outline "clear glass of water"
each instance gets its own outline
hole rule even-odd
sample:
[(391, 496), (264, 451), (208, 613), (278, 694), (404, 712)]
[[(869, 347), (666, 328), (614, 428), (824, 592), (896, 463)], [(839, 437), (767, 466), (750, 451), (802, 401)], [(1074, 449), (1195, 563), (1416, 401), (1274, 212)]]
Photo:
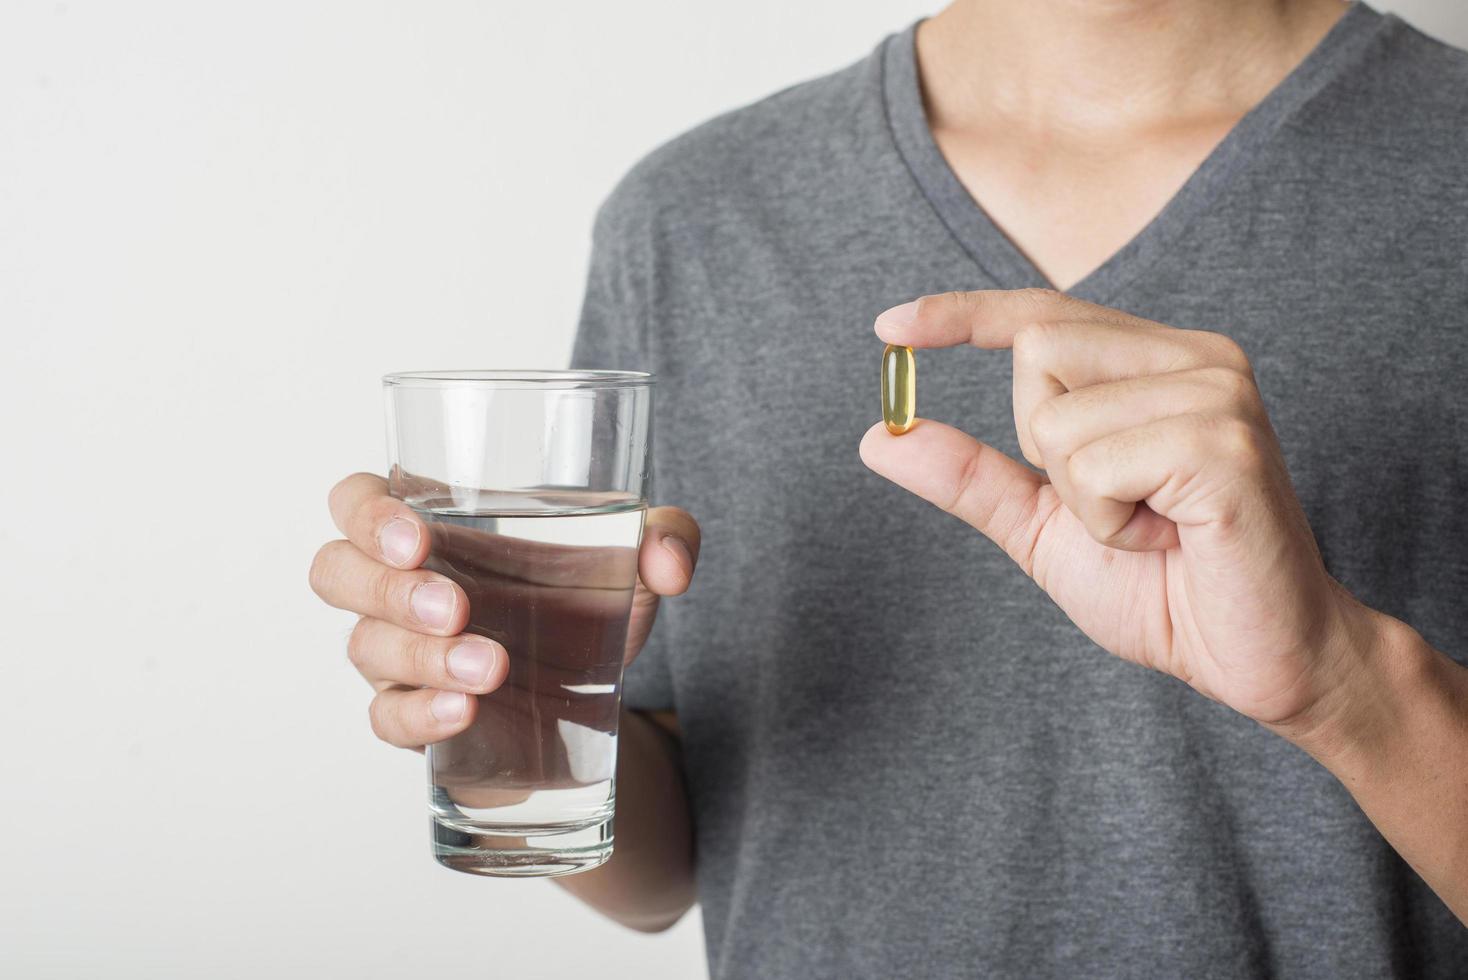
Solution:
[(605, 862), (612, 855), (616, 752), (623, 659), (649, 484), (652, 376), (640, 373), (604, 371), (431, 371), (385, 376), (391, 492), (427, 520), (432, 540), (427, 567), (456, 581), (470, 598), (469, 631), (503, 643), (511, 663), (508, 679), (497, 691), (478, 697), (474, 721), (463, 733), (428, 748), (433, 853), (439, 862), (455, 870), (493, 876), (547, 876), (583, 871)]

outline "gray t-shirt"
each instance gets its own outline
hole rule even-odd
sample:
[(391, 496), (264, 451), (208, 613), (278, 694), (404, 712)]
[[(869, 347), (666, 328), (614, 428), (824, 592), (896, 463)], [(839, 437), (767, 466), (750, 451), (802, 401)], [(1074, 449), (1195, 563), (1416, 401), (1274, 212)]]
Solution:
[[(1468, 977), (1468, 932), (1387, 845), (1336, 780), (1294, 746), (1177, 682), (1100, 651), (994, 546), (976, 532), (864, 469), (858, 439), (879, 414), (877, 312), (915, 296), (944, 290), (1039, 285), (1043, 279), (969, 198), (941, 157), (924, 122), (910, 28), (855, 65), (714, 120), (654, 152), (625, 179), (600, 212), (576, 363), (656, 371), (656, 495), (695, 514), (704, 532), (700, 570), (687, 596), (665, 602), (650, 645), (625, 676), (629, 705), (676, 710), (682, 724), (710, 969), (714, 978), (1220, 977)], [(1413, 624), (1436, 647), (1464, 659), (1468, 644), (1468, 57), (1364, 6), (1355, 6), (1307, 59), (1228, 136), (1151, 225), (1071, 292), (1170, 325), (1227, 332), (1247, 350), (1330, 571), (1364, 602)], [(1008, 355), (968, 348), (919, 354), (919, 409), (1016, 455)]]

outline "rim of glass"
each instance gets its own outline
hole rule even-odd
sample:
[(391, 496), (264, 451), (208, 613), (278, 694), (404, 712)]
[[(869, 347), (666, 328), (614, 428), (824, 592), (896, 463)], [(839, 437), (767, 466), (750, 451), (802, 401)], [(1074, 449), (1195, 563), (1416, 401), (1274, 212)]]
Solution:
[(609, 370), (436, 370), (395, 372), (382, 376), (384, 387), (407, 387), (438, 388), (463, 386), (505, 388), (568, 389), (631, 387), (651, 385), (656, 380), (653, 374), (644, 372)]

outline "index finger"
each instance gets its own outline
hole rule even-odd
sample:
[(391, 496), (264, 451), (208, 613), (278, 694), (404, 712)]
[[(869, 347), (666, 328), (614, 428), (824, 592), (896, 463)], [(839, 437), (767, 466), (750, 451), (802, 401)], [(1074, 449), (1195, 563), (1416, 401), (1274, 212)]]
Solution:
[(1039, 405), (1063, 393), (1098, 384), (1198, 368), (1214, 363), (1247, 371), (1247, 360), (1233, 342), (1218, 334), (1178, 329), (1044, 289), (957, 291), (928, 296), (884, 312), (876, 319), (875, 330), (883, 340), (912, 347), (939, 347), (966, 343), (986, 349), (1013, 348), (1013, 399), (1017, 438), (1025, 458), (1038, 467), (1044, 465), (1029, 424)]
[(394, 567), (409, 569), (418, 567), (428, 556), (429, 539), (424, 522), (407, 504), (389, 495), (387, 481), (375, 474), (357, 473), (345, 478), (333, 487), (327, 500), (335, 526), (363, 553)]
[(948, 347), (967, 344), (987, 349), (1006, 349), (1013, 345), (1015, 336), (1026, 328), (1080, 321), (1130, 327), (1159, 325), (1052, 290), (1042, 289), (954, 291), (924, 296), (884, 311), (876, 318), (874, 329), (880, 339), (887, 343), (919, 348)]

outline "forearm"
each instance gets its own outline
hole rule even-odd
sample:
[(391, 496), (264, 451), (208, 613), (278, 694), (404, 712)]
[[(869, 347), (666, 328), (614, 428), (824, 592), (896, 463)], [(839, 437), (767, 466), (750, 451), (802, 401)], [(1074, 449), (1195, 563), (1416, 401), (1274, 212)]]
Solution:
[(624, 709), (621, 716), (616, 784), (617, 795), (614, 856), (595, 870), (554, 879), (570, 893), (623, 925), (646, 932), (663, 930), (678, 920), (695, 902), (692, 831), (676, 736), (642, 714)]
[(1359, 617), (1361, 641), (1344, 661), (1352, 665), (1336, 699), (1316, 716), (1280, 730), (1339, 778), (1384, 837), (1459, 917), (1468, 924), (1468, 671), (1429, 645), (1415, 631), (1388, 616), (1362, 609)]

